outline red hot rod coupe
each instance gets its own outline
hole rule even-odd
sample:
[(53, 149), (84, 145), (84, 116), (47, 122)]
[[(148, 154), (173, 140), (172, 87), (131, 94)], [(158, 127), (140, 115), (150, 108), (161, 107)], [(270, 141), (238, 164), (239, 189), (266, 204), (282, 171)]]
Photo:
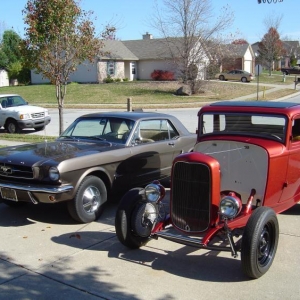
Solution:
[(198, 114), (199, 120), (197, 142), (192, 152), (179, 155), (173, 161), (171, 178), (169, 210), (165, 211), (166, 204), (164, 200), (165, 189), (157, 180), (143, 188), (135, 188), (125, 194), (117, 209), (115, 223), (117, 236), (121, 243), (130, 248), (139, 248), (152, 239), (162, 238), (185, 245), (211, 250), (231, 252), (234, 258), (241, 252), (241, 265), (245, 274), (251, 278), (259, 278), (268, 271), (274, 259), (279, 239), (279, 228), (277, 214), (286, 210), (300, 201), (300, 104), (279, 102), (261, 102), (223, 101), (202, 107)]

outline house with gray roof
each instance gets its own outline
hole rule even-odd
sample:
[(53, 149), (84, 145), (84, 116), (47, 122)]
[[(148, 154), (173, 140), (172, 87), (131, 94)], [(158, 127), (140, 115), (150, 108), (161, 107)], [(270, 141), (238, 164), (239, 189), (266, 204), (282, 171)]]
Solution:
[[(163, 39), (153, 39), (151, 34), (146, 33), (141, 40), (129, 40), (125, 41), (111, 40), (103, 40), (104, 46), (101, 50), (102, 54), (96, 58), (94, 62), (85, 62), (78, 66), (78, 69), (70, 75), (69, 82), (92, 83), (101, 83), (109, 76), (115, 79), (126, 79), (130, 81), (135, 80), (151, 80), (151, 73), (155, 70), (159, 70), (168, 71), (174, 73), (174, 78), (178, 77), (178, 65), (176, 62), (180, 56), (179, 50), (182, 44), (181, 38)], [(32, 70), (31, 75), (31, 80), (33, 84), (37, 84), (47, 82), (40, 74), (36, 74)], [(207, 55), (202, 61), (203, 66), (198, 66), (199, 72), (199, 77), (204, 77), (204, 71), (201, 71), (208, 60)]]
[(255, 70), (255, 54), (250, 44), (229, 44), (224, 46), (224, 57), (222, 60), (222, 66), (221, 64), (222, 70), (220, 71), (229, 71), (233, 69), (237, 69), (244, 70), (252, 74)]

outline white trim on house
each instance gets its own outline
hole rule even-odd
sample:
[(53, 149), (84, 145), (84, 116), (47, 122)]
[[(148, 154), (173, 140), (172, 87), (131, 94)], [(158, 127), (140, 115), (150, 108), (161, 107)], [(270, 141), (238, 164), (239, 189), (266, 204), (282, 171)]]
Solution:
[(2, 69), (0, 71), (0, 87), (10, 86), (9, 85), (9, 81), (8, 72), (6, 70)]

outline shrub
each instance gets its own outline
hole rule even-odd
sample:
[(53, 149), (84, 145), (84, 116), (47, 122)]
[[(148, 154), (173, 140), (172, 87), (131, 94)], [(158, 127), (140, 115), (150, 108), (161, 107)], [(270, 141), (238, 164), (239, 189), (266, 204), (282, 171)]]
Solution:
[(105, 78), (104, 77), (103, 82), (107, 83), (111, 83), (115, 81), (114, 80), (108, 73), (107, 78)]
[(169, 81), (174, 80), (174, 73), (169, 71), (158, 70), (154, 70), (151, 74), (151, 78), (156, 81)]
[(124, 83), (125, 82), (129, 81), (129, 79), (127, 78), (123, 78)]

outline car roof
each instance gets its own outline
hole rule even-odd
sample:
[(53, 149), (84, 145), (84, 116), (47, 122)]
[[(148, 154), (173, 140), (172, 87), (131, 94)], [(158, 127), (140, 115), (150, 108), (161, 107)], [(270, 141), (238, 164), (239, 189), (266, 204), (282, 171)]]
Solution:
[(142, 118), (150, 118), (148, 119), (155, 118), (165, 118), (172, 119), (176, 117), (167, 114), (152, 112), (134, 111), (130, 112), (128, 111), (120, 112), (122, 111), (118, 111), (116, 112), (106, 112), (92, 113), (80, 116), (79, 118), (87, 118), (106, 117), (126, 118), (136, 121)]
[(256, 114), (254, 113), (271, 114), (281, 114), (291, 117), (295, 115), (299, 115), (300, 111), (300, 103), (288, 102), (266, 101), (221, 101), (219, 102), (212, 103), (202, 107), (198, 113), (198, 117), (201, 113), (206, 112), (214, 113), (216, 112), (249, 113)]
[(179, 119), (172, 115), (161, 113), (152, 112), (134, 111), (131, 112), (127, 111), (117, 111), (115, 112), (104, 112), (94, 113), (83, 115), (77, 118), (77, 120), (84, 118), (96, 118), (111, 117), (127, 119), (132, 120), (135, 122), (140, 120), (143, 119), (169, 119), (176, 128), (179, 133), (183, 135), (185, 135), (190, 134), (188, 130), (182, 123)]
[(284, 108), (288, 108), (299, 105), (299, 103), (289, 102), (266, 101), (221, 101), (219, 102), (211, 103), (210, 106), (219, 106), (238, 107), (255, 107), (274, 108), (280, 108), (280, 109)]

